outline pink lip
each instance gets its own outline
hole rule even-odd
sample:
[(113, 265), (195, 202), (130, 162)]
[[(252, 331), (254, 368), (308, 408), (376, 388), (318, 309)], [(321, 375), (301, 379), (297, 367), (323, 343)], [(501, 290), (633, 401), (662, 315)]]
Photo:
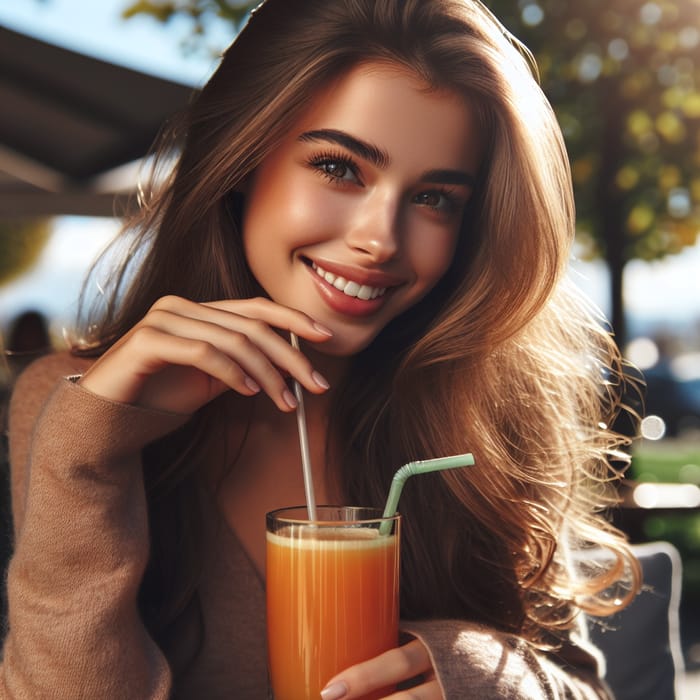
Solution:
[(348, 296), (324, 280), (308, 265), (308, 270), (322, 298), (331, 309), (337, 313), (354, 317), (362, 317), (369, 316), (377, 312), (386, 302), (392, 291), (389, 287), (395, 287), (402, 282), (395, 276), (374, 271), (361, 270), (344, 265), (325, 261), (315, 260), (316, 264), (335, 275), (342, 276), (357, 283), (375, 287), (386, 287), (387, 291), (381, 296), (374, 299), (366, 300)]
[(399, 286), (404, 283), (404, 279), (395, 275), (380, 271), (366, 269), (317, 258), (311, 261), (323, 269), (337, 276), (341, 276), (346, 279), (354, 281), (361, 285), (365, 285), (373, 287), (388, 288)]

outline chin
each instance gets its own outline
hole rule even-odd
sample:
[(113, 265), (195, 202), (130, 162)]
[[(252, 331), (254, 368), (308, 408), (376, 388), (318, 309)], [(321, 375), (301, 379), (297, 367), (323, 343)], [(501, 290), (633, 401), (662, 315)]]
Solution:
[(343, 330), (334, 329), (335, 334), (333, 338), (323, 343), (316, 346), (319, 352), (334, 357), (351, 357), (359, 353), (368, 347), (374, 340), (378, 333), (358, 333), (358, 331), (353, 329)]

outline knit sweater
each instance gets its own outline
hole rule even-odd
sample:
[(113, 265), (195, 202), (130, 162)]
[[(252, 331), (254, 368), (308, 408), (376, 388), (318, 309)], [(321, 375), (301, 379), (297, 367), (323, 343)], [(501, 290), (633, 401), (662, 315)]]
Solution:
[[(187, 633), (173, 640), (166, 654), (149, 636), (138, 612), (137, 595), (149, 555), (147, 509), (139, 447), (183, 425), (187, 417), (106, 401), (64, 377), (85, 371), (88, 362), (63, 353), (38, 360), (19, 378), (11, 402), (9, 420), (15, 550), (8, 573), (9, 626), (0, 667), (0, 699), (143, 700), (174, 698), (263, 700), (269, 696), (266, 656), (265, 601), (264, 583), (237, 538), (214, 508), (211, 512), (199, 591), (205, 634), (200, 653), (185, 676), (174, 681), (170, 663), (187, 640)], [(609, 697), (598, 676), (595, 659), (582, 645), (567, 644), (556, 656), (538, 652), (526, 641), (465, 620), (429, 620), (405, 623), (403, 630), (421, 639), (428, 648), (446, 699), (585, 699)]]

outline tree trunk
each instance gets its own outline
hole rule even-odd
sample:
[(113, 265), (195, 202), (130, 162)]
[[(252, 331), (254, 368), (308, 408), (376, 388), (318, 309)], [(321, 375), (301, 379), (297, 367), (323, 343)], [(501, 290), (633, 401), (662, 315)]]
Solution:
[(619, 346), (623, 347), (627, 339), (626, 319), (623, 294), (623, 278), (626, 256), (625, 210), (622, 195), (616, 184), (616, 175), (624, 163), (623, 142), (624, 126), (621, 119), (623, 112), (614, 85), (609, 81), (600, 92), (604, 97), (603, 112), (604, 118), (600, 168), (596, 204), (601, 229), (599, 234), (604, 246), (604, 252), (610, 275), (611, 322)]
[(611, 213), (606, 219), (610, 222), (610, 227), (604, 227), (604, 234), (606, 242), (606, 261), (609, 269), (610, 281), (611, 321), (618, 345), (623, 348), (628, 339), (628, 332), (624, 303), (623, 288), (625, 259), (624, 252), (625, 241), (622, 216), (618, 216), (620, 212), (615, 212), (616, 216)]

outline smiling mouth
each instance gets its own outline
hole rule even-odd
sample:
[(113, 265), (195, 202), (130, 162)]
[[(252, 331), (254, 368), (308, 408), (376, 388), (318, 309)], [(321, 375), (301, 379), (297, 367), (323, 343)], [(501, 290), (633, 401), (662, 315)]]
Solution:
[(375, 299), (384, 295), (387, 289), (386, 287), (374, 287), (358, 283), (327, 271), (311, 261), (311, 267), (317, 275), (338, 290), (350, 297), (366, 301)]

